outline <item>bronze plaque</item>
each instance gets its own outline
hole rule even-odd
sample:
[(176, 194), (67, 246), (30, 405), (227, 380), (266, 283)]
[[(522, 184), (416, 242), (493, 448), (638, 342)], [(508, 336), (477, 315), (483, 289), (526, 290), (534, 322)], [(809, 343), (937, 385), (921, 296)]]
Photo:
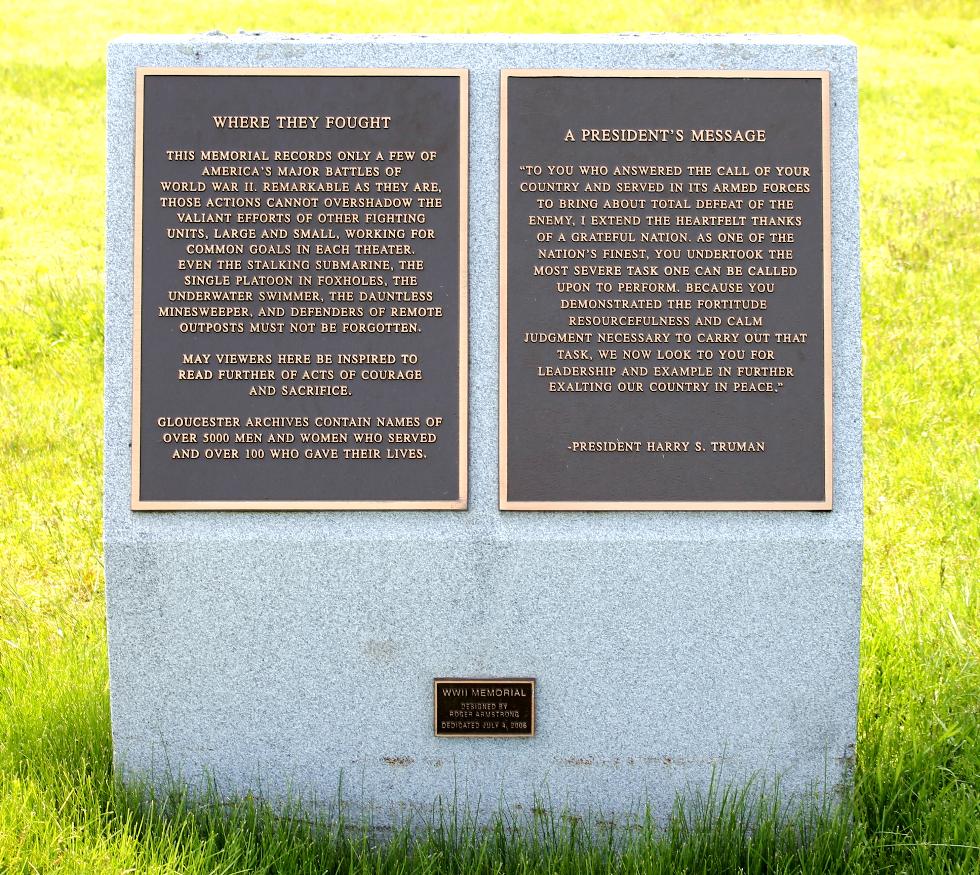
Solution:
[(135, 179), (133, 509), (461, 509), (466, 507), (467, 400), (467, 73), (461, 70), (337, 69), (153, 69), (138, 69)]
[(436, 678), (433, 685), (434, 705), (434, 735), (439, 736), (484, 737), (529, 737), (535, 735), (535, 679), (506, 678), (476, 679)]
[(831, 412), (829, 78), (828, 72), (513, 70), (502, 73), (500, 336), (500, 508), (507, 510), (790, 510), (831, 509)]

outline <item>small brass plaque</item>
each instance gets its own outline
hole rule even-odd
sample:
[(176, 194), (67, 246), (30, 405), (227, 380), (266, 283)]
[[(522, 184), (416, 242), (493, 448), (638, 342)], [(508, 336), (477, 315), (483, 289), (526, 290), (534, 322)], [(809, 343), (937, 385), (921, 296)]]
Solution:
[(435, 678), (434, 683), (434, 732), (435, 736), (460, 737), (532, 737), (535, 733), (535, 678), (499, 678), (479, 679)]

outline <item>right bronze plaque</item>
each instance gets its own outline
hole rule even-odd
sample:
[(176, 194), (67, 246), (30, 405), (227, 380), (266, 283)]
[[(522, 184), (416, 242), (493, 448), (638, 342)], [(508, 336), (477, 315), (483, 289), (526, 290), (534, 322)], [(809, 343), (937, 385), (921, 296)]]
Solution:
[(828, 72), (569, 70), (509, 70), (502, 73), (501, 165), (500, 436), (500, 507), (507, 510), (830, 510), (832, 499), (830, 263), (829, 81)]

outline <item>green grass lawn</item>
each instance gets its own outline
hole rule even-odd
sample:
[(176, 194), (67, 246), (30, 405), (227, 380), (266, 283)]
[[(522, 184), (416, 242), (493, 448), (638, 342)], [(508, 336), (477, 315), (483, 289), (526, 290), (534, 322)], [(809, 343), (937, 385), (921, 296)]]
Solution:
[[(571, 2), (281, 2), (43, 2), (33, 5), (2, 0), (0, 38), (0, 529), (0, 873), (67, 872), (649, 872), (980, 872), (980, 151), (980, 6), (976, 3), (779, 3)], [(124, 32), (196, 32), (222, 30), (593, 32), (639, 30), (837, 33), (860, 44), (860, 68), (867, 535), (856, 778), (853, 801), (840, 818), (780, 828), (763, 812), (752, 836), (744, 834), (745, 809), (736, 803), (679, 815), (666, 831), (642, 830), (620, 850), (582, 836), (573, 822), (542, 815), (514, 830), (439, 829), (375, 847), (368, 832), (310, 827), (297, 818), (276, 819), (247, 801), (232, 809), (181, 806), (179, 800), (143, 807), (112, 781), (100, 536), (103, 209), (104, 199), (104, 57), (106, 41)]]

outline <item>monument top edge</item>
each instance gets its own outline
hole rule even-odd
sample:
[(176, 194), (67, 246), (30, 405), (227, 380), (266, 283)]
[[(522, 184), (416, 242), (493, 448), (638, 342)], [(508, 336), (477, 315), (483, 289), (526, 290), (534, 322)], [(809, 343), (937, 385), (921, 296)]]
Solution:
[(468, 45), (491, 44), (533, 45), (637, 45), (650, 44), (693, 45), (805, 46), (855, 46), (854, 41), (838, 35), (814, 34), (631, 32), (583, 34), (533, 34), (481, 33), (460, 34), (384, 33), (363, 34), (345, 33), (292, 33), (240, 30), (232, 34), (214, 30), (199, 34), (126, 34), (113, 39), (108, 45), (147, 45), (225, 44), (238, 46), (261, 44), (368, 44), (380, 42), (409, 44)]

